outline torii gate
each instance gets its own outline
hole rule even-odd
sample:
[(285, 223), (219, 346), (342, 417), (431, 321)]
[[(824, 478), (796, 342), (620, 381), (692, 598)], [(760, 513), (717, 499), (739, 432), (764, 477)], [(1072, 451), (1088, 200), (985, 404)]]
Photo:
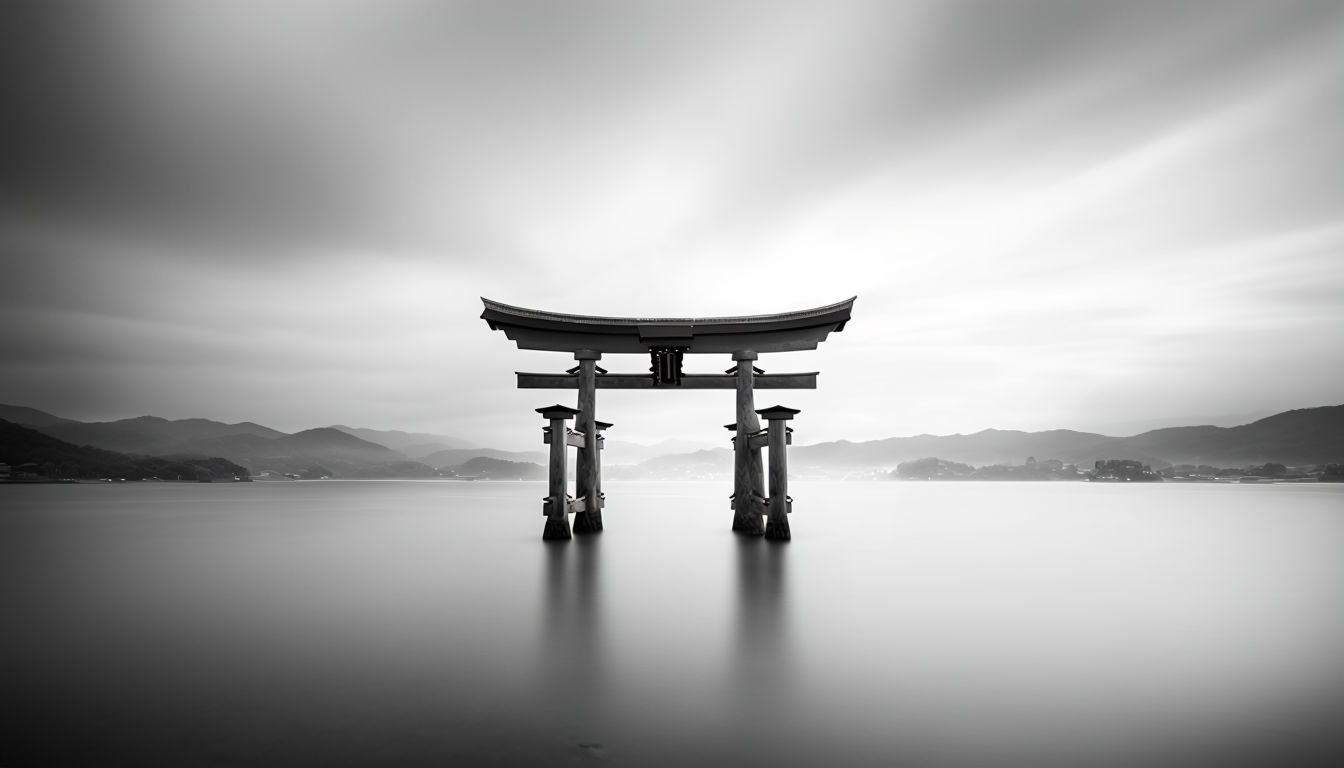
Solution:
[[(754, 389), (815, 389), (818, 372), (768, 374), (753, 365), (760, 354), (815, 349), (831, 332), (845, 329), (856, 297), (821, 308), (767, 315), (703, 318), (624, 318), (575, 315), (521, 308), (482, 298), (485, 308), (482, 317), (492, 330), (502, 330), (520, 349), (571, 352), (579, 364), (562, 374), (516, 373), (519, 389), (578, 389), (577, 408), (558, 405), (536, 409), (547, 420), (543, 440), (550, 445), (549, 492), (542, 510), (547, 519), (543, 540), (571, 539), (570, 513), (576, 514), (573, 533), (594, 533), (603, 530), (600, 467), (601, 432), (612, 424), (596, 420), (596, 389), (736, 389), (736, 422), (726, 427), (734, 432), (733, 531), (778, 540), (790, 540), (785, 446), (791, 442), (787, 421), (800, 411), (780, 406), (755, 410)], [(723, 374), (682, 374), (684, 354), (730, 354), (736, 365)], [(648, 374), (610, 373), (595, 364), (605, 354), (649, 354), (652, 363)], [(567, 495), (566, 447), (577, 447), (576, 499)], [(769, 447), (769, 497), (765, 488), (760, 448)], [(564, 422), (575, 417), (577, 430), (568, 429)], [(758, 415), (770, 424), (763, 432)]]

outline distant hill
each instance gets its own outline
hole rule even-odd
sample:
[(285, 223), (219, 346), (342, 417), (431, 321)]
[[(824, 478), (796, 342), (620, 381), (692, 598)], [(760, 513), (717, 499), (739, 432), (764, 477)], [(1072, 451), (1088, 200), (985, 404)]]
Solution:
[(78, 445), (87, 445), (127, 453), (151, 455), (197, 454), (206, 452), (201, 445), (225, 437), (244, 435), (266, 438), (281, 438), (285, 433), (249, 422), (229, 424), (198, 418), (179, 420), (169, 420), (151, 415), (108, 422), (86, 422), (66, 421), (37, 427), (46, 434)]
[(248, 434), (236, 434), (193, 441), (183, 446), (190, 449), (180, 453), (198, 453), (240, 457), (270, 455), (276, 438), (271, 438)]
[(215, 441), (212, 445), (226, 450), (224, 454), (258, 472), (268, 470), (311, 478), (326, 476), (351, 478), (430, 477), (437, 475), (432, 467), (410, 460), (404, 454), (330, 427), (313, 429), (269, 439), (245, 435), (237, 435)]
[(474, 458), (481, 457), (517, 462), (545, 464), (549, 460), (546, 451), (509, 451), (487, 448), (458, 448), (441, 450), (422, 457), (421, 461), (432, 466), (443, 468), (449, 468), (457, 466)]
[(44, 427), (71, 421), (33, 408), (0, 404), (0, 420), (7, 421), (11, 423), (31, 427)]
[(474, 447), (471, 442), (457, 437), (424, 433), (412, 433), (395, 430), (380, 430), (350, 427), (337, 424), (333, 428), (371, 442), (379, 444), (400, 452), (414, 459), (422, 459), (437, 451), (453, 449), (465, 449)]
[(122, 420), (88, 423), (50, 417), (45, 425), (36, 427), (44, 434), (62, 441), (125, 454), (166, 457), (177, 461), (196, 460), (213, 456), (222, 457), (255, 473), (267, 470), (309, 477), (432, 477), (436, 474), (432, 467), (410, 460), (406, 455), (334, 428), (321, 428), (290, 434), (249, 422), (228, 424), (200, 418), (169, 420), (149, 415)]
[(456, 476), (476, 479), (505, 480), (547, 480), (547, 468), (535, 463), (510, 461), (483, 456), (473, 458), (451, 469)]
[(664, 440), (651, 445), (647, 445), (606, 437), (603, 455), (604, 465), (637, 464), (662, 456), (692, 453), (699, 450), (730, 445), (731, 433), (721, 429), (720, 434), (709, 433), (706, 440), (697, 442), (682, 440)]
[[(10, 465), (12, 471), (18, 470), (37, 474), (50, 479), (66, 478), (87, 479), (109, 478), (135, 480), (154, 478), (166, 480), (230, 479), (248, 474), (245, 468), (222, 458), (214, 457), (176, 460), (150, 456), (137, 456), (68, 443), (24, 426), (0, 420), (0, 461)], [(31, 465), (25, 470), (19, 470), (26, 465)]]
[(734, 459), (730, 448), (718, 448), (655, 457), (634, 465), (603, 466), (603, 477), (616, 480), (675, 480), (720, 479), (733, 473)]
[(375, 463), (385, 461), (404, 460), (405, 455), (381, 445), (370, 442), (333, 428), (327, 427), (306, 430), (290, 435), (281, 436), (271, 441), (271, 445), (275, 448), (293, 453), (321, 453), (329, 456), (348, 460)]
[(791, 448), (790, 466), (828, 469), (896, 467), (901, 462), (930, 457), (977, 466), (996, 464), (1022, 464), (1027, 458), (1052, 459), (1090, 467), (1098, 459), (1126, 458), (1155, 466), (1189, 463), (1235, 466), (1273, 461), (1288, 464), (1319, 464), (1344, 460), (1344, 405), (1286, 411), (1246, 425), (1234, 427), (1194, 426), (1154, 430), (1132, 437), (1116, 437), (1065, 430), (1034, 432), (987, 430), (969, 435), (934, 436), (927, 435), (862, 442), (838, 441)]
[[(1099, 459), (1132, 459), (1158, 468), (1173, 464), (1205, 464), (1232, 467), (1274, 462), (1295, 465), (1344, 461), (1344, 405), (1292, 410), (1236, 427), (1188, 426), (1157, 429), (1126, 438), (1063, 429), (1035, 432), (989, 429), (969, 435), (921, 435), (860, 442), (838, 441), (790, 447), (790, 469), (801, 475), (892, 469), (901, 463), (929, 457), (975, 466), (1023, 464), (1030, 457), (1089, 466)], [(462, 447), (463, 441), (448, 436), (338, 426), (309, 430), (291, 435), (250, 422), (226, 424), (205, 419), (169, 420), (148, 416), (109, 422), (83, 423), (22, 406), (0, 406), (0, 418), (7, 414), (38, 431), (64, 441), (128, 454), (164, 456), (179, 460), (219, 456), (257, 472), (266, 469), (305, 476), (364, 477), (433, 477), (433, 467), (454, 468), (478, 458), (545, 466), (546, 450), (523, 451)], [(603, 461), (604, 476), (613, 479), (668, 479), (719, 476), (731, 472), (731, 449), (684, 451), (693, 444), (664, 443), (652, 446), (608, 440)]]
[(1295, 465), (1344, 461), (1344, 405), (1286, 411), (1245, 425), (1233, 427), (1195, 426), (1153, 430), (1133, 437), (1116, 439), (1106, 447), (1114, 457), (1137, 457), (1141, 453), (1158, 455), (1171, 464), (1241, 465), (1274, 462)]
[(1056, 458), (1071, 462), (1081, 460), (1073, 457), (1090, 456), (1095, 447), (1113, 439), (1103, 435), (1065, 430), (1030, 432), (988, 429), (974, 434), (945, 436), (923, 435), (862, 442), (842, 441), (796, 446), (790, 450), (790, 464), (830, 470), (893, 467), (902, 462), (928, 457), (934, 457), (975, 466), (1004, 463), (1021, 464), (1029, 457)]

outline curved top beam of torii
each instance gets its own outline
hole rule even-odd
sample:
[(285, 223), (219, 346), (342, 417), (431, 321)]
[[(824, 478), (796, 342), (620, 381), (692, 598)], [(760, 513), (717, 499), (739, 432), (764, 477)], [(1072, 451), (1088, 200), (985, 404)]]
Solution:
[(785, 313), (729, 317), (689, 318), (628, 318), (574, 315), (511, 306), (482, 297), (485, 309), (481, 316), (493, 330), (500, 330), (521, 349), (569, 352), (588, 350), (601, 353), (627, 353), (644, 354), (655, 348), (677, 348), (690, 354), (732, 353), (747, 351), (766, 353), (815, 349), (831, 333), (843, 330), (850, 317), (855, 297), (823, 307)]

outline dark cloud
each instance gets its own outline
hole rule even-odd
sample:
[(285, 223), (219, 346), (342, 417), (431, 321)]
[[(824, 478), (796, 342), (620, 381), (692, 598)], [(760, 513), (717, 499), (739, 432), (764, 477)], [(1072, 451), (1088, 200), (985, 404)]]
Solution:
[[(409, 157), (387, 157), (387, 138), (370, 132), (375, 122), (361, 108), (378, 109), (375, 93), (351, 93), (341, 102), (323, 82), (323, 68), (338, 77), (341, 59), (323, 62), (320, 48), (305, 55), (299, 22), (255, 7), (240, 8), (233, 18), (214, 5), (127, 3), (70, 6), (62, 3), (18, 4), (7, 9), (7, 27), (19, 43), (8, 49), (4, 101), (15, 106), (0, 139), (0, 159), (7, 171), (0, 182), (0, 200), (11, 216), (38, 226), (85, 229), (192, 244), (223, 241), (245, 254), (287, 245), (291, 251), (309, 247), (374, 243), (401, 245), (398, 225), (415, 227), (415, 220), (399, 221), (393, 194)], [(272, 21), (276, 26), (265, 39), (249, 38), (250, 29), (265, 29)], [(212, 35), (211, 21), (231, 22)]]
[(602, 157), (603, 120), (659, 98), (658, 85), (697, 54), (697, 34), (714, 37), (716, 20), (732, 22), (745, 11), (717, 12), (711, 5), (673, 9), (622, 3), (232, 3), (226, 5), (132, 1), (106, 4), (18, 3), (6, 9), (6, 26), (16, 44), (8, 47), (3, 100), (14, 107), (0, 140), (0, 202), (11, 214), (39, 224), (153, 232), (160, 239), (225, 241), (246, 246), (433, 246), (449, 252), (503, 247), (495, 206), (536, 203), (530, 179), (567, 174), (546, 186), (563, 189), (587, 156)]
[(1335, 3), (1054, 3), (1050, 2), (842, 3), (823, 12), (796, 4), (462, 3), (168, 3), (139, 1), (95, 5), (42, 2), (8, 4), (4, 102), (13, 106), (0, 139), (0, 201), (13, 216), (151, 231), (158, 237), (226, 239), (251, 254), (271, 243), (306, 245), (430, 246), (445, 252), (507, 254), (511, 242), (500, 222), (574, 205), (573, 189), (620, 171), (640, 142), (655, 142), (717, 169), (699, 224), (710, 229), (809, 202), (895, 155), (925, 150), (979, 127), (987, 133), (961, 150), (983, 161), (1109, 141), (1110, 150), (1255, 83), (1269, 63), (1314, 45), (1339, 19)]

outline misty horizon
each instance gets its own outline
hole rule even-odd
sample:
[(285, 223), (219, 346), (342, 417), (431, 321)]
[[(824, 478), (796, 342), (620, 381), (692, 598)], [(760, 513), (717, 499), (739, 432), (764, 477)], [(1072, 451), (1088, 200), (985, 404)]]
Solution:
[[(462, 442), (461, 448), (498, 449), (541, 452), (540, 430), (522, 445), (493, 443), (456, 432), (438, 433), (414, 429), (396, 429), (364, 424), (352, 424), (339, 421), (290, 429), (252, 419), (229, 422), (204, 414), (170, 417), (152, 413), (110, 418), (83, 419), (34, 409), (62, 419), (93, 424), (103, 424), (147, 418), (181, 421), (201, 419), (227, 425), (253, 424), (290, 435), (308, 431), (333, 428), (352, 431), (395, 432), (437, 438), (451, 438)], [(1112, 437), (1133, 437), (1152, 430), (1183, 427), (1208, 426), (1226, 428), (1246, 425), (1275, 414), (1269, 411), (1254, 414), (1228, 415), (1217, 419), (1176, 421), (1149, 420), (1150, 426), (1130, 432), (1108, 432), (1091, 429), (1079, 429), (1063, 426), (1037, 430), (1023, 430), (991, 425), (971, 432), (938, 434), (925, 432), (913, 434), (888, 434), (871, 440), (928, 436), (949, 436), (972, 435), (987, 431), (1025, 432), (1070, 431)], [(731, 434), (718, 435), (707, 429), (699, 437), (692, 431), (689, 436), (657, 436), (640, 440), (608, 435), (607, 444), (626, 444), (645, 449), (667, 446), (688, 451), (727, 448)], [(801, 446), (832, 442), (866, 442), (841, 436), (828, 441), (811, 441), (801, 438), (795, 442)], [(15, 403), (0, 403), (0, 408), (8, 407), (29, 408), (33, 407)], [(1337, 404), (1322, 404), (1291, 409), (1304, 410)]]

